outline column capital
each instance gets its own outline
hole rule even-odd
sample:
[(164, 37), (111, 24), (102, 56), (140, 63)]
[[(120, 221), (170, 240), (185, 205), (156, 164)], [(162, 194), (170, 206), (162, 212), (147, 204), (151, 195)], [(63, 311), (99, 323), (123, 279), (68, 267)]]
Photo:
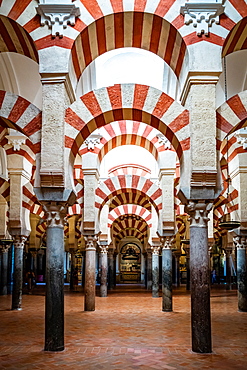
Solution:
[(212, 208), (213, 204), (212, 202), (198, 201), (194, 201), (190, 200), (188, 204), (185, 207), (185, 212), (189, 214), (190, 216), (189, 220), (191, 226), (202, 227), (206, 227), (209, 220), (208, 215), (208, 214)]
[(152, 246), (151, 248), (153, 256), (154, 255), (159, 255), (160, 247), (161, 246)]
[(235, 236), (233, 239), (234, 243), (238, 249), (246, 249), (247, 243), (247, 236)]
[(42, 204), (47, 216), (47, 226), (51, 228), (52, 227), (58, 227), (63, 228), (64, 226), (64, 219), (67, 213), (67, 209), (66, 204), (65, 202), (57, 202), (53, 201), (55, 202), (43, 202), (43, 204)]
[(98, 235), (91, 234), (93, 235), (84, 235), (85, 243), (85, 247), (86, 251), (92, 250), (96, 250), (96, 243), (98, 240)]
[(24, 249), (24, 245), (27, 238), (26, 236), (19, 235), (15, 235), (14, 237), (13, 235), (14, 248), (17, 249)]
[(172, 245), (173, 245), (175, 238), (174, 240), (174, 236), (167, 236), (165, 237), (160, 237), (160, 243), (162, 250), (165, 249), (172, 249)]
[(108, 250), (108, 245), (101, 245), (100, 243), (99, 247), (100, 249), (100, 253), (103, 254), (107, 254)]

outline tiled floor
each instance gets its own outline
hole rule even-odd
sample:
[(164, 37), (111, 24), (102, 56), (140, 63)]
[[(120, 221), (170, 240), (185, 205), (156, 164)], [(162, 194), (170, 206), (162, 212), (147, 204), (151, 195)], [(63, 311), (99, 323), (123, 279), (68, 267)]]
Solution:
[(43, 351), (44, 341), (44, 298), (43, 287), (39, 287), (35, 290), (33, 295), (23, 295), (23, 311), (10, 311), (11, 296), (0, 296), (0, 369), (69, 369), (102, 370), (153, 369), (209, 369), (220, 370), (247, 369), (247, 313), (238, 313), (237, 308), (237, 296), (236, 291), (228, 291), (216, 288), (212, 289), (211, 305), (212, 309), (212, 321), (213, 353), (204, 355), (191, 353), (190, 326), (190, 297), (184, 287), (174, 290), (173, 301), (174, 312), (166, 313), (161, 311), (161, 298), (152, 298), (150, 293), (139, 286), (118, 286), (115, 290), (110, 292), (107, 298), (96, 297), (96, 312), (83, 312), (83, 293), (65, 293), (65, 342), (66, 348), (63, 352), (55, 353), (48, 353)]

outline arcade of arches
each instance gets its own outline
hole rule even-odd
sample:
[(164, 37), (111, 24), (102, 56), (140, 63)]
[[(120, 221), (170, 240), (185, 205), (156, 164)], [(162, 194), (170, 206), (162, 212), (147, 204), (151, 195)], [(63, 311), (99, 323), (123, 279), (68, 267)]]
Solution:
[(0, 0), (0, 216), (1, 296), (12, 294), (11, 310), (21, 310), (30, 273), (38, 285), (46, 285), (45, 332), (45, 351), (60, 351), (64, 349), (64, 285), (73, 290), (78, 286), (86, 311), (95, 311), (96, 288), (102, 300), (120, 284), (142, 284), (153, 299), (162, 295), (162, 309), (164, 316), (173, 309), (172, 287), (181, 285), (191, 293), (191, 339), (193, 352), (211, 353), (210, 283), (212, 271), (216, 283), (230, 289), (237, 289), (236, 311), (247, 312), (246, 240), (247, 236), (247, 74), (247, 6), (245, 0), (169, 0), (109, 0), (105, 1), (71, 0)]

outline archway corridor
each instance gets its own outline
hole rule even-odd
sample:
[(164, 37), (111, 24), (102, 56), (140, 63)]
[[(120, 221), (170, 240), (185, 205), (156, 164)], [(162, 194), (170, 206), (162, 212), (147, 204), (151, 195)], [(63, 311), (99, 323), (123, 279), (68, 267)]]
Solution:
[(37, 286), (31, 295), (23, 294), (23, 311), (9, 311), (11, 296), (0, 296), (0, 309), (1, 313), (0, 328), (0, 369), (7, 369), (81, 369), (90, 370), (101, 369), (105, 370), (152, 369), (246, 369), (247, 363), (246, 335), (247, 329), (246, 321), (243, 317), (246, 313), (237, 312), (237, 290), (226, 290), (221, 286), (216, 286), (211, 288), (212, 336), (214, 351), (211, 355), (196, 354), (191, 352), (190, 333), (190, 295), (183, 286), (173, 289), (173, 312), (162, 312), (161, 308), (162, 304), (161, 291), (159, 298), (152, 298), (151, 293), (140, 284), (119, 284), (114, 289), (109, 291), (107, 297), (100, 297), (96, 294), (96, 310), (92, 312), (83, 311), (84, 296), (82, 291), (72, 292), (65, 285), (65, 350), (61, 352), (43, 352), (45, 298), (44, 286)]

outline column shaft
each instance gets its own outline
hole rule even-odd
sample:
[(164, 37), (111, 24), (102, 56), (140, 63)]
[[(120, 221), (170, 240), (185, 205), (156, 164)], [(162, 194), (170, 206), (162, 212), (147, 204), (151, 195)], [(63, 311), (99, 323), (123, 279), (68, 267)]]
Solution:
[(151, 252), (147, 252), (147, 290), (152, 290), (152, 254)]
[(22, 306), (22, 296), (23, 274), (23, 256), (24, 242), (25, 238), (21, 237), (15, 237), (14, 244), (14, 277), (13, 282), (12, 303), (12, 310), (20, 310), (22, 309), (21, 304)]
[(208, 266), (209, 262), (208, 257), (208, 238), (207, 227), (199, 227), (190, 225), (190, 251), (191, 295), (191, 314), (192, 336), (192, 349), (194, 352), (205, 353), (209, 353), (212, 351), (211, 344), (211, 329), (210, 306), (210, 289), (209, 270)]
[(95, 272), (96, 252), (96, 248), (93, 246), (87, 247), (86, 245), (86, 255), (85, 276), (85, 298), (84, 307), (85, 311), (94, 311), (95, 309)]
[(159, 297), (159, 254), (153, 253), (152, 256), (152, 297), (157, 298), (155, 297)]
[(8, 274), (8, 249), (6, 248), (2, 250), (2, 254), (1, 259), (2, 257), (1, 270), (1, 289), (0, 294), (3, 295), (7, 295)]
[(172, 250), (169, 248), (163, 248), (162, 251), (162, 310), (165, 311), (172, 311)]
[(238, 310), (242, 312), (247, 312), (247, 279), (246, 258), (246, 249), (244, 248), (237, 248), (237, 275), (238, 295)]
[(103, 252), (101, 252), (101, 273), (100, 290), (100, 296), (103, 297), (107, 297), (107, 269), (108, 271), (107, 264), (107, 253)]
[(114, 259), (113, 252), (109, 252), (108, 255), (108, 289), (111, 290), (114, 288)]
[(45, 317), (45, 351), (62, 351), (64, 348), (64, 275), (63, 271), (64, 267), (64, 235), (63, 228), (59, 226), (57, 227), (53, 226), (51, 227), (47, 226), (47, 239), (46, 262), (46, 294)]

